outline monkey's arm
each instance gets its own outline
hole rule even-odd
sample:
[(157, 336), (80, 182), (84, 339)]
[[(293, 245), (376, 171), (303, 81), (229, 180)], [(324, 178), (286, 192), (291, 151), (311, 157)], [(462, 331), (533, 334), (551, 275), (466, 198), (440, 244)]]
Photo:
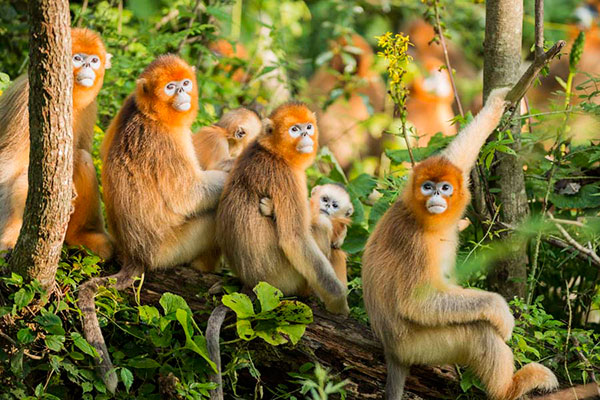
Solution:
[[(273, 199), (274, 212), (278, 219), (276, 225), (277, 236), (279, 240), (279, 246), (291, 264), (307, 281), (310, 286), (324, 302), (327, 309), (332, 312), (347, 315), (349, 311), (346, 299), (346, 289), (336, 276), (332, 266), (320, 249), (308, 229), (307, 213), (297, 209), (300, 207), (282, 196), (277, 196)], [(303, 201), (299, 205), (306, 207)], [(290, 210), (299, 210), (294, 213)]]
[(468, 175), (471, 169), (475, 164), (480, 150), (488, 137), (497, 126), (503, 114), (506, 104), (504, 100), (510, 88), (499, 88), (491, 92), (484, 107), (472, 121), (458, 133), (454, 139), (441, 154), (462, 170), (463, 174)]
[(454, 286), (444, 291), (431, 288), (416, 289), (409, 296), (402, 296), (399, 302), (399, 310), (403, 317), (422, 325), (429, 326), (439, 326), (451, 324), (469, 323), (479, 321), (487, 321), (496, 329), (503, 339), (509, 339), (514, 325), (514, 318), (505, 300), (496, 293)]
[(211, 211), (216, 209), (228, 174), (221, 171), (201, 171), (199, 178), (193, 186), (191, 196), (193, 200), (192, 207), (186, 214), (199, 214), (207, 211)]

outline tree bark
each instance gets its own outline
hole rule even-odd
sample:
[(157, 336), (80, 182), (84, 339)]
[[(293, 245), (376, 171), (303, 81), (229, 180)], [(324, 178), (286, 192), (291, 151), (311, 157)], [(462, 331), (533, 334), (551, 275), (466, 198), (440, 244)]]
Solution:
[[(522, 38), (523, 0), (487, 0), (486, 5), (486, 25), (484, 49), (484, 101), (494, 87), (513, 86), (520, 76)], [(500, 221), (512, 225), (516, 225), (524, 220), (529, 214), (526, 195), (522, 161), (520, 157), (498, 152), (492, 172), (497, 178), (495, 185), (500, 190), (497, 199), (501, 205)], [(513, 241), (507, 234), (505, 238), (511, 246), (511, 251), (496, 264), (488, 276), (490, 288), (508, 298), (515, 296), (525, 297), (527, 269), (526, 243)], [(520, 136), (520, 120), (514, 118), (510, 127), (515, 142), (510, 146), (518, 155), (521, 149)]]
[[(274, 347), (259, 339), (252, 340), (248, 345), (252, 352), (253, 361), (260, 366), (262, 384), (273, 387), (289, 379), (288, 372), (297, 372), (300, 366), (307, 362), (317, 362), (330, 369), (332, 374), (350, 381), (346, 388), (348, 399), (383, 399), (386, 374), (386, 369), (382, 348), (371, 332), (370, 328), (352, 319), (330, 314), (313, 302), (309, 302), (314, 314), (314, 322), (309, 325), (300, 343), (296, 346), (286, 345)], [(175, 293), (185, 297), (192, 310), (206, 316), (214, 308), (214, 304), (205, 300), (206, 296), (198, 296), (197, 293), (206, 293), (210, 287), (221, 279), (218, 275), (205, 274), (201, 275), (189, 268), (180, 267), (164, 272), (154, 272), (145, 280), (141, 293), (142, 304), (157, 303), (163, 292)], [(436, 367), (428, 367), (414, 366), (407, 381), (405, 399), (427, 399), (456, 398), (462, 391), (459, 386), (457, 374), (452, 366)], [(224, 329), (222, 333), (226, 340), (235, 339), (235, 329)], [(224, 324), (225, 327), (235, 322), (235, 314), (230, 312)], [(249, 375), (241, 378), (253, 379)]]
[(71, 44), (69, 4), (67, 0), (28, 0), (30, 25), (29, 108), (30, 154), (28, 176), (28, 192), (23, 225), (17, 242), (9, 262), (10, 269), (30, 279), (37, 279), (46, 288), (52, 288), (68, 222), (71, 207), (72, 189), (72, 92), (73, 80), (71, 60)]

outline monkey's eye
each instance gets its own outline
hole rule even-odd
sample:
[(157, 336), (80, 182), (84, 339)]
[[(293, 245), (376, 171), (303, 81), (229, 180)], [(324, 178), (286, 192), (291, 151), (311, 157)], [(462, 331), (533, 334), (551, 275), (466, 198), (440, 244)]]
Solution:
[(434, 192), (435, 186), (435, 184), (434, 183), (430, 181), (425, 181), (421, 186), (421, 191), (423, 195), (430, 195)]
[(80, 55), (79, 54), (75, 54), (73, 57), (73, 63), (75, 67), (79, 67), (82, 65), (83, 61), (83, 57)]
[(299, 136), (301, 132), (300, 128), (296, 125), (293, 125), (289, 130), (289, 134), (294, 138), (298, 137)]
[(164, 90), (167, 95), (171, 96), (175, 93), (176, 87), (175, 83), (171, 82), (166, 85)]
[(332, 205), (333, 208), (336, 209), (338, 208), (338, 204), (337, 202), (333, 202)]
[(91, 67), (94, 69), (98, 69), (100, 66), (100, 61), (99, 57), (95, 56), (92, 56), (90, 60)]
[(330, 202), (329, 201), (329, 198), (327, 196), (323, 196), (321, 199), (326, 203)]
[(450, 183), (446, 182), (442, 182), (437, 185), (437, 186), (441, 193), (447, 196), (451, 195), (453, 192), (453, 187)]
[(309, 123), (308, 125), (307, 123), (306, 130), (309, 135), (313, 135), (314, 134), (313, 125)]
[(190, 92), (192, 89), (193, 85), (191, 80), (187, 79), (185, 79), (182, 83), (183, 88), (185, 92)]

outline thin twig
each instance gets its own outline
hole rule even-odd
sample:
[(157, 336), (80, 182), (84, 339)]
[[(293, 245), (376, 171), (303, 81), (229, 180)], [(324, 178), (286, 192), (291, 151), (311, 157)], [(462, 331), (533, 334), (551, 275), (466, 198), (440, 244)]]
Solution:
[[(201, 7), (203, 6), (203, 4), (202, 0), (197, 0), (194, 8), (192, 16), (189, 21), (188, 24), (187, 30), (190, 30), (195, 22)], [(189, 35), (189, 31), (184, 38), (181, 41), (178, 46), (178, 48), (177, 53), (180, 54), (184, 46), (187, 42), (188, 37)]]
[[(578, 242), (558, 223), (554, 223), (555, 226), (568, 243), (576, 249), (589, 257), (594, 261), (596, 265), (600, 265), (600, 258), (596, 252), (589, 248), (587, 248)], [(549, 219), (554, 220), (553, 214), (548, 213)]]
[(544, 53), (544, 0), (535, 0), (535, 58), (543, 57)]
[[(598, 382), (596, 378), (593, 366), (590, 362), (580, 350), (576, 348), (581, 346), (581, 344), (577, 338), (576, 337), (572, 337), (572, 341), (575, 347), (575, 351), (579, 359), (584, 363), (586, 367), (590, 367), (589, 371), (589, 375), (593, 382), (597, 384), (598, 386)], [(598, 395), (600, 395), (600, 387), (598, 387)]]
[(434, 0), (433, 5), (435, 16), (435, 20), (436, 24), (435, 29), (440, 41), (443, 51), (445, 62), (446, 67), (448, 71), (456, 103), (461, 117), (464, 117), (464, 114), (462, 106), (454, 79), (453, 70), (451, 66), (443, 32), (439, 16), (438, 2)]
[(394, 118), (401, 118), (402, 122), (402, 133), (404, 137), (406, 144), (406, 145), (411, 162), (411, 167), (412, 165), (413, 169), (416, 164), (412, 151), (412, 150), (406, 130), (406, 118), (401, 117), (399, 108), (397, 104), (395, 104), (394, 107)]

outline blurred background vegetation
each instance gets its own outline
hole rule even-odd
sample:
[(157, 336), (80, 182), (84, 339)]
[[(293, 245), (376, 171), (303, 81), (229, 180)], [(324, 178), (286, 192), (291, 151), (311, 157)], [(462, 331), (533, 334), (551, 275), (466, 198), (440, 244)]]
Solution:
[[(100, 95), (95, 145), (97, 168), (101, 167), (96, 153), (106, 128), (135, 84), (137, 75), (159, 54), (178, 53), (197, 68), (200, 102), (196, 128), (215, 122), (224, 110), (247, 105), (266, 115), (276, 106), (292, 98), (306, 101), (318, 112), (323, 145), (317, 163), (309, 171), (310, 185), (333, 180), (347, 185), (356, 209), (344, 248), (349, 254), (350, 303), (353, 317), (368, 324), (362, 301), (360, 273), (362, 249), (377, 220), (396, 198), (411, 168), (399, 118), (394, 119), (385, 57), (378, 56), (378, 36), (402, 32), (410, 37), (409, 60), (403, 63), (402, 84), (409, 89), (405, 104), (411, 146), (418, 161), (443, 147), (460, 124), (468, 121), (481, 106), (485, 3), (475, 0), (434, 1), (392, 0), (129, 0), (93, 1), (71, 1), (72, 24), (98, 31), (114, 56)], [(470, 208), (464, 224), (457, 267), (461, 284), (489, 289), (488, 272), (508, 249), (503, 233), (510, 231), (513, 240), (527, 243), (526, 281), (512, 304), (519, 321), (511, 343), (519, 363), (538, 360), (555, 370), (563, 383), (586, 383), (600, 370), (600, 306), (598, 246), (600, 242), (600, 108), (597, 98), (600, 80), (600, 45), (598, 1), (545, 0), (546, 41), (567, 40), (567, 53), (547, 70), (522, 107), (521, 142), (530, 217), (518, 226), (503, 226), (489, 208)], [(66, 251), (58, 278), (66, 294), (62, 301), (30, 316), (22, 311), (40, 289), (21, 283), (17, 277), (4, 277), (2, 285), (11, 296), (0, 315), (20, 316), (13, 327), (24, 350), (36, 351), (40, 358), (0, 352), (0, 398), (109, 398), (101, 381), (91, 371), (93, 351), (81, 341), (78, 312), (71, 293), (80, 280), (99, 272), (98, 260), (73, 249)], [(144, 307), (107, 290), (100, 301), (107, 339), (127, 392), (119, 393), (120, 398), (160, 398), (156, 375), (175, 374), (175, 398), (206, 398), (208, 369), (202, 360), (190, 361), (177, 342), (186, 339), (181, 327), (164, 330)], [(263, 386), (259, 368), (241, 342), (226, 346), (226, 392), (238, 398), (303, 398), (305, 393), (325, 393), (326, 383), (341, 381), (318, 366), (304, 366), (278, 388)], [(0, 0), (0, 92), (27, 69), (28, 45), (26, 1)], [(491, 195), (495, 195), (493, 167), (497, 152), (511, 153), (512, 136), (502, 131), (484, 147), (481, 158), (482, 171)], [(461, 118), (439, 40), (430, 23), (437, 8), (465, 117)], [(525, 0), (522, 52), (525, 67), (532, 58), (534, 35), (533, 0)], [(465, 372), (457, 398), (484, 398), (475, 379)], [(64, 313), (60, 329), (39, 317), (40, 313)], [(329, 385), (333, 397), (344, 396), (343, 385)], [(52, 341), (40, 342), (37, 330), (56, 336)], [(581, 31), (586, 32), (576, 45), (572, 44)]]

